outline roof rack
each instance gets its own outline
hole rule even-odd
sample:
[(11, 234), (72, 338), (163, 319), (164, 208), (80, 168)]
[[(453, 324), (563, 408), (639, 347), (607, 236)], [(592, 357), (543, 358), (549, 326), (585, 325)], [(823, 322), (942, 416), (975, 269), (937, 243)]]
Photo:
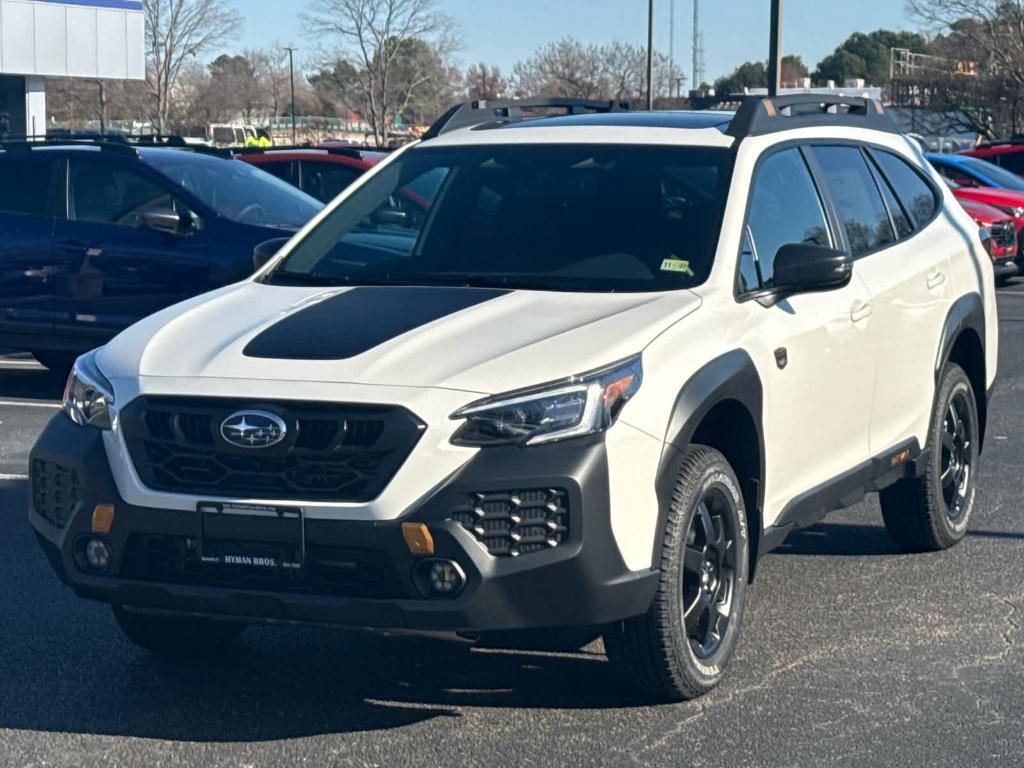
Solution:
[[(230, 151), (237, 155), (265, 154), (277, 152), (300, 151), (317, 150), (328, 154), (362, 159), (364, 151), (362, 148), (354, 146), (332, 145), (327, 146), (310, 144), (300, 144), (298, 145), (284, 145), (268, 147), (252, 147), (230, 148)], [(373, 150), (377, 151), (387, 151), (385, 150)]]
[(889, 132), (900, 133), (899, 128), (880, 102), (869, 98), (829, 94), (808, 93), (787, 95), (776, 97), (747, 97), (743, 99), (735, 116), (726, 131), (727, 135), (742, 138), (807, 127), (854, 127)]
[(484, 100), (472, 101), (453, 106), (442, 115), (421, 138), (426, 140), (463, 128), (502, 125), (527, 119), (552, 116), (547, 114), (529, 114), (534, 110), (560, 110), (564, 114), (605, 113), (627, 111), (631, 109), (629, 101), (591, 100), (553, 97), (517, 100)]

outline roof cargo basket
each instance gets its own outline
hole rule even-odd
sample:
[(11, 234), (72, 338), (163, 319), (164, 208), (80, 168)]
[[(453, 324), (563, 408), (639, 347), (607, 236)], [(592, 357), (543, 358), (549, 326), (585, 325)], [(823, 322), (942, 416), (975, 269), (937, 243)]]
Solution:
[(749, 97), (743, 100), (726, 133), (737, 138), (769, 134), (781, 131), (812, 127), (852, 127), (899, 133), (899, 128), (880, 102), (869, 98), (829, 94), (808, 93), (772, 97)]
[(605, 101), (554, 97), (517, 100), (490, 100), (473, 101), (453, 106), (439, 118), (423, 136), (424, 141), (458, 129), (506, 124), (532, 118), (593, 113), (605, 113), (627, 111), (631, 109), (630, 102), (617, 100)]

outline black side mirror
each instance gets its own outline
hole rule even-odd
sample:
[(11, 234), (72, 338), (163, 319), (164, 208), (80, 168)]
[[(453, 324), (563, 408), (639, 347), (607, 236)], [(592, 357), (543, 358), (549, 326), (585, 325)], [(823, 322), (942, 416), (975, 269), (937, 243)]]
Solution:
[(142, 212), (139, 217), (141, 226), (167, 235), (179, 235), (184, 233), (186, 229), (186, 222), (179, 213), (171, 208), (154, 208)]
[(803, 243), (783, 245), (777, 252), (774, 262), (774, 282), (779, 290), (794, 293), (801, 293), (832, 290), (846, 286), (852, 278), (853, 264), (849, 255), (829, 248)]
[(270, 261), (291, 238), (276, 238), (265, 241), (259, 244), (254, 248), (253, 255), (253, 261), (254, 271), (258, 271)]

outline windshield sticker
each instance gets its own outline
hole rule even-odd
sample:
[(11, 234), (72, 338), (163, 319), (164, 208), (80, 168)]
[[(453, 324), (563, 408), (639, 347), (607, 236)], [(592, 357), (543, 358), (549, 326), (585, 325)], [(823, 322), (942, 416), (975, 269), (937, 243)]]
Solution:
[(668, 258), (663, 260), (661, 267), (661, 271), (672, 272), (679, 272), (691, 277), (695, 276), (695, 273), (691, 270), (689, 261), (673, 258)]

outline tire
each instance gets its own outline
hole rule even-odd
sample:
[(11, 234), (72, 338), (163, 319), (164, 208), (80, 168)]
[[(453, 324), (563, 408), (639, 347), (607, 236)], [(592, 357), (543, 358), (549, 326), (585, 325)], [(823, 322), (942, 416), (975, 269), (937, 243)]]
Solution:
[(965, 536), (975, 506), (980, 430), (975, 396), (971, 383), (962, 368), (954, 363), (948, 363), (941, 373), (931, 420), (925, 468), (920, 477), (902, 480), (880, 493), (880, 502), (885, 526), (890, 535), (902, 549), (912, 552), (937, 551), (954, 546)]
[(54, 350), (38, 350), (32, 352), (33, 357), (46, 368), (53, 373), (63, 376), (69, 374), (78, 356), (76, 353)]
[(215, 656), (222, 652), (246, 629), (244, 624), (217, 621), (186, 616), (171, 616), (137, 613), (123, 606), (113, 605), (113, 611), (118, 625), (131, 642), (158, 655), (181, 659)]
[(666, 523), (660, 565), (660, 580), (653, 603), (646, 614), (612, 625), (603, 637), (609, 660), (619, 666), (630, 682), (659, 698), (676, 701), (692, 699), (710, 692), (724, 676), (738, 638), (744, 608), (749, 568), (749, 540), (743, 500), (735, 473), (720, 451), (696, 444), (685, 451)]

